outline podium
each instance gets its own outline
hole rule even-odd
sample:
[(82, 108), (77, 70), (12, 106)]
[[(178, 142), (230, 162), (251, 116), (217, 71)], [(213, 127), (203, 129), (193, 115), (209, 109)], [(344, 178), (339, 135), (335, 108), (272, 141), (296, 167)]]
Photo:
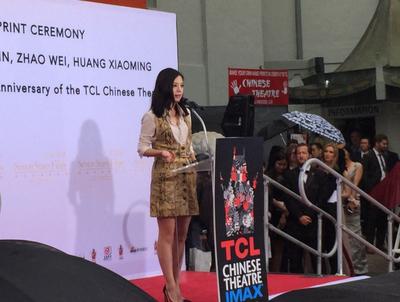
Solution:
[(262, 166), (263, 150), (263, 141), (262, 137), (226, 138), (216, 138), (215, 154), (212, 154), (207, 135), (207, 130), (204, 122), (193, 106), (186, 105), (202, 124), (208, 151), (208, 158), (172, 170), (171, 176), (181, 173), (196, 172), (211, 172), (213, 203), (214, 249), (216, 257), (216, 268), (218, 284), (218, 301), (232, 302), (237, 301), (268, 301), (267, 270), (264, 236), (265, 227), (264, 220), (265, 215), (264, 208), (264, 191)]
[(262, 148), (263, 140), (259, 138), (249, 137), (245, 138), (225, 138), (216, 140), (215, 156), (172, 170), (172, 176), (180, 173), (205, 172), (211, 172), (211, 176), (213, 196), (214, 250), (216, 257), (216, 268), (218, 284), (218, 301), (268, 301), (266, 256), (264, 238), (265, 225), (264, 220), (264, 192), (262, 166)]
[(172, 175), (175, 175), (180, 173), (195, 172), (193, 171), (200, 172), (212, 172), (213, 168), (213, 164), (214, 162), (213, 158), (208, 158), (210, 159), (205, 159), (200, 161), (194, 162), (182, 167), (175, 169), (171, 171)]

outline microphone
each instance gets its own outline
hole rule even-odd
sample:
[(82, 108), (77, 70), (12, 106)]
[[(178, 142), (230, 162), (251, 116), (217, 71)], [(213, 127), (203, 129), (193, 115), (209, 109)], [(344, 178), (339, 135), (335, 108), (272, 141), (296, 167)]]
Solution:
[(186, 98), (182, 98), (181, 102), (182, 102), (185, 107), (191, 109), (199, 109), (204, 110), (204, 108), (196, 103), (196, 102), (190, 100)]

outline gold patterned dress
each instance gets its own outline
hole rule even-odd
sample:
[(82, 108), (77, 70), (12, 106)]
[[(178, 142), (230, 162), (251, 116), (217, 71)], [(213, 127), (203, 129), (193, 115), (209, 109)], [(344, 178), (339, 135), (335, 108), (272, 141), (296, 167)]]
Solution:
[[(166, 150), (174, 153), (175, 157), (174, 161), (170, 163), (165, 162), (161, 157), (156, 157), (153, 164), (152, 171), (151, 187), (150, 208), (150, 215), (153, 217), (169, 217), (197, 215), (199, 211), (196, 193), (196, 172), (194, 171), (176, 174), (172, 174), (171, 171), (177, 168), (182, 167), (190, 163), (192, 150), (191, 145), (191, 119), (190, 115), (182, 117), (180, 121), (185, 123), (187, 127), (187, 134), (186, 139), (183, 139), (184, 144), (179, 143), (173, 132), (166, 112), (160, 119), (151, 113), (155, 126), (154, 133), (151, 142), (151, 148), (157, 150)], [(143, 127), (143, 119), (142, 121), (142, 129)]]

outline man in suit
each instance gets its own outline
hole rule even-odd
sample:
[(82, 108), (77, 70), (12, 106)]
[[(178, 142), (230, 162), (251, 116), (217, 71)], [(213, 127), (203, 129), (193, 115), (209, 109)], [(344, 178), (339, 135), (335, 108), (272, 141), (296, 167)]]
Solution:
[(370, 149), (370, 145), (369, 138), (367, 137), (361, 137), (359, 149), (355, 151), (352, 151), (350, 155), (352, 161), (361, 162), (363, 158), (368, 152)]
[[(374, 148), (363, 157), (362, 162), (364, 170), (361, 186), (364, 191), (369, 194), (376, 185), (385, 178), (388, 172), (388, 168), (390, 168), (388, 159), (386, 156), (385, 152), (388, 148), (388, 139), (386, 135), (378, 134), (375, 138)], [(366, 211), (367, 212), (364, 223), (365, 223), (365, 231), (366, 239), (371, 243), (376, 245), (379, 249), (384, 250), (384, 244), (387, 231), (387, 221), (386, 214), (384, 213), (376, 207), (368, 203)]]
[(349, 150), (351, 159), (354, 161), (354, 157), (358, 154), (356, 153), (360, 153), (361, 131), (357, 129), (355, 129), (350, 132), (350, 139)]
[[(285, 200), (285, 204), (289, 212), (287, 223), (287, 232), (295, 238), (316, 249), (317, 247), (317, 214), (307, 206), (287, 194)], [(308, 171), (306, 171), (305, 190), (308, 199), (314, 204), (320, 207), (329, 199), (335, 189), (335, 181), (333, 187), (326, 184), (326, 173), (317, 168), (312, 168)], [(296, 155), (298, 167), (285, 173), (285, 185), (295, 193), (299, 194), (299, 190), (298, 181), (301, 167), (310, 158), (310, 152), (307, 144), (299, 144), (296, 149)], [(304, 273), (303, 260), (303, 249), (292, 243), (288, 243), (289, 272), (300, 273)], [(316, 269), (316, 261), (315, 256), (311, 256), (314, 269)]]
[(385, 151), (384, 149), (384, 157), (386, 158), (387, 164), (387, 171), (388, 173), (392, 170), (395, 165), (399, 160), (399, 157), (397, 153), (390, 151), (387, 147)]

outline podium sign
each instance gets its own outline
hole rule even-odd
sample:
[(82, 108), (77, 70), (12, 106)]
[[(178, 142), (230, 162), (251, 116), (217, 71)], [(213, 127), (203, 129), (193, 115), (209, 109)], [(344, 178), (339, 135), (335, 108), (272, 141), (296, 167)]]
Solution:
[(262, 166), (263, 142), (261, 138), (225, 138), (216, 140), (214, 207), (215, 249), (216, 247), (219, 301), (229, 302), (250, 301), (268, 301), (267, 280), (264, 239), (264, 195)]

